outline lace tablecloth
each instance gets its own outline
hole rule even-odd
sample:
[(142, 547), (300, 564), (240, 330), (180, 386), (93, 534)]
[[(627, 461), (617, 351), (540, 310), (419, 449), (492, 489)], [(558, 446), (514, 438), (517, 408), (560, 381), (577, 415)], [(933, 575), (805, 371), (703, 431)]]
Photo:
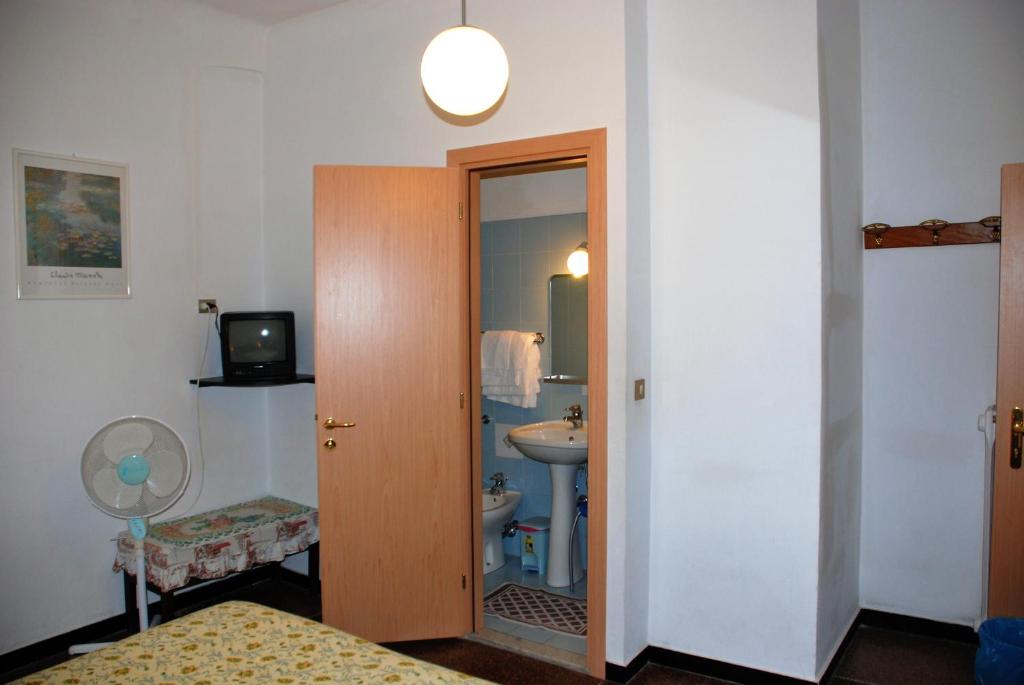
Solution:
[[(191, 578), (211, 579), (247, 569), (259, 564), (282, 560), (287, 555), (303, 551), (318, 540), (318, 513), (315, 508), (272, 496), (187, 517), (153, 524), (144, 540), (147, 580), (165, 592), (185, 586)], [(136, 540), (125, 530), (118, 537), (114, 570), (135, 575), (134, 559)]]

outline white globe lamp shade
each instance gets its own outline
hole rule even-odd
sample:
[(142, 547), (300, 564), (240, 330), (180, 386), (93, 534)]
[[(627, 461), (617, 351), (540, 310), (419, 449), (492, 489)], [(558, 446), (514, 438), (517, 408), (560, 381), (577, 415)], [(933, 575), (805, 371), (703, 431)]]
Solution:
[(451, 114), (466, 116), (482, 113), (495, 104), (504, 92), (508, 82), (509, 68), (506, 54), (500, 43), (489, 33), (479, 28), (463, 25), (448, 29), (438, 34), (426, 48), (421, 63), (421, 80), (426, 93), (437, 106)]
[(574, 250), (569, 256), (567, 260), (567, 266), (573, 276), (579, 278), (588, 274), (589, 270), (589, 254), (585, 243)]

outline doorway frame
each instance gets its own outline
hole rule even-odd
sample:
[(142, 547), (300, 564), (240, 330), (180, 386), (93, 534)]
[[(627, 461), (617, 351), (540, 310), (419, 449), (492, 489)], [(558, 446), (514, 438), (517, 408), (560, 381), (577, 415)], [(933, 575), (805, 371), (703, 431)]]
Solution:
[[(587, 238), (589, 258), (588, 295), (588, 385), (589, 408), (587, 601), (588, 621), (586, 661), (588, 672), (595, 677), (604, 679), (606, 660), (607, 486), (607, 158), (606, 129), (602, 128), (448, 150), (446, 166), (458, 169), (460, 208), (468, 208), (469, 256), (480, 256), (480, 180), (482, 176), (492, 177), (557, 169), (582, 162), (587, 168)], [(473, 563), (473, 616), (474, 632), (483, 627), (482, 502), (479, 492), (484, 476), (482, 468), (482, 400), (480, 387), (480, 259), (471, 258), (469, 272), (470, 330), (470, 425), (471, 481), (470, 486)]]
[(987, 586), (986, 617), (1017, 616), (1024, 608), (1024, 556), (1018, 543), (1024, 531), (1021, 515), (1024, 511), (1024, 469), (1012, 468), (1010, 461), (1014, 430), (1013, 409), (1023, 404), (1021, 390), (1024, 385), (1024, 364), (1020, 359), (1021, 340), (1024, 336), (1024, 318), (1021, 314), (1022, 294), (1021, 283), (1024, 275), (1024, 163), (1012, 163), (1001, 166), (1000, 213), (1002, 217), (1002, 239), (1000, 245), (998, 348), (997, 352), (996, 437), (992, 468), (991, 516), (988, 533), (990, 537)]

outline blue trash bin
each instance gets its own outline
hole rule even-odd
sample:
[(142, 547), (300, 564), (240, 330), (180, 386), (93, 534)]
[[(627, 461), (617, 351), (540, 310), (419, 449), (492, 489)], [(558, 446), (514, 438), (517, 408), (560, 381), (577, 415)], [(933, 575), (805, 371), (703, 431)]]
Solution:
[(975, 661), (975, 677), (978, 685), (1024, 685), (1024, 619), (1008, 618), (995, 618), (984, 621), (979, 628), (979, 638), (980, 642)]

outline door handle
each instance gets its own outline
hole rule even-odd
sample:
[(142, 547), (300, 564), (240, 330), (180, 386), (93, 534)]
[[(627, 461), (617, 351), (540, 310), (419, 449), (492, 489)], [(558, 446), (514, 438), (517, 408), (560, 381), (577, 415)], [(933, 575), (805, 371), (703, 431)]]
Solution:
[(356, 424), (353, 422), (347, 422), (339, 423), (332, 417), (328, 417), (322, 424), (325, 429), (331, 430), (335, 428), (348, 428), (355, 427)]
[(1015, 406), (1012, 411), (1011, 442), (1010, 467), (1013, 469), (1020, 469), (1022, 465), (1022, 449), (1024, 449), (1024, 411), (1020, 406)]
[(324, 446), (329, 450), (335, 449), (337, 443), (333, 438), (329, 438), (324, 442)]

